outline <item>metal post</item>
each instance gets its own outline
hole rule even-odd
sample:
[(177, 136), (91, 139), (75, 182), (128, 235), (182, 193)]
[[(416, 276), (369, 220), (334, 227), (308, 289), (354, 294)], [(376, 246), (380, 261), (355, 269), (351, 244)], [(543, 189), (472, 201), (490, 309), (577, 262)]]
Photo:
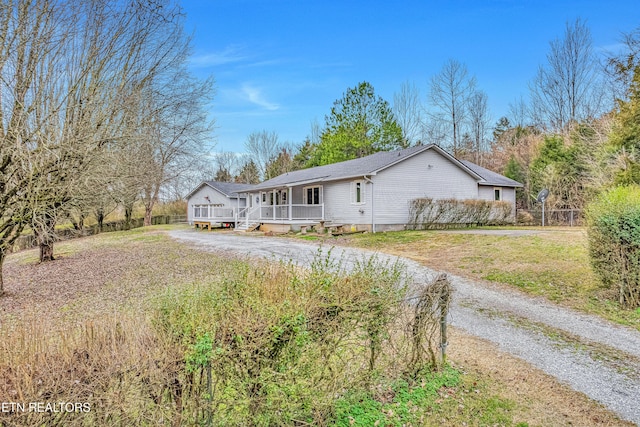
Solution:
[(542, 204), (542, 227), (546, 226), (545, 225), (545, 201), (543, 201)]
[(448, 344), (447, 341), (447, 324), (446, 320), (447, 316), (447, 312), (442, 308), (440, 321), (441, 337), (441, 344), (440, 342), (441, 351), (442, 365), (446, 364), (446, 348)]

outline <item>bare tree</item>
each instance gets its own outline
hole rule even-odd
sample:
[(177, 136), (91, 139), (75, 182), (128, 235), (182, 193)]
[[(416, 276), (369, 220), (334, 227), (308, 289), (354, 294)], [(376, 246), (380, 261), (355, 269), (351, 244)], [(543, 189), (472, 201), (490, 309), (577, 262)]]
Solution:
[(570, 124), (594, 118), (603, 111), (604, 103), (604, 89), (601, 68), (593, 51), (591, 34), (589, 29), (584, 21), (577, 19), (573, 24), (567, 23), (563, 40), (557, 39), (550, 42), (550, 50), (546, 57), (548, 62), (539, 68), (536, 76), (530, 84), (531, 102), (533, 116), (539, 126), (556, 132), (565, 131)]
[(146, 134), (142, 141), (145, 156), (138, 160), (147, 174), (142, 187), (142, 200), (145, 208), (144, 221), (145, 226), (151, 225), (151, 217), (154, 206), (158, 201), (162, 187), (189, 171), (196, 159), (204, 154), (204, 143), (210, 138), (213, 123), (208, 121), (204, 107), (212, 92), (212, 82), (209, 80), (202, 82), (192, 78), (180, 68), (176, 71), (170, 70), (171, 75), (169, 80), (156, 89), (149, 102), (152, 112)]
[(261, 177), (266, 180), (274, 177), (268, 174), (268, 165), (275, 159), (276, 159), (282, 147), (278, 140), (278, 136), (276, 132), (269, 132), (265, 130), (261, 131), (255, 131), (249, 134), (245, 143), (245, 148), (252, 159), (256, 164), (259, 170)]
[(179, 25), (179, 9), (168, 0), (145, 2), (131, 0), (115, 3), (104, 0), (70, 0), (63, 2), (51, 0), (16, 0), (2, 3), (0, 10), (0, 95), (0, 265), (20, 232), (28, 225), (34, 230), (41, 247), (41, 260), (52, 259), (56, 220), (74, 205), (76, 195), (86, 182), (88, 172), (104, 150), (119, 147), (127, 138), (125, 125), (127, 99), (144, 87), (166, 67), (175, 33), (167, 31), (168, 26)]
[(214, 155), (214, 159), (216, 166), (216, 181), (232, 182), (237, 173), (239, 161), (237, 153), (220, 151)]
[(472, 156), (475, 163), (480, 163), (482, 154), (487, 150), (487, 138), (491, 123), (491, 119), (488, 107), (488, 97), (484, 91), (477, 91), (469, 98), (468, 105), (468, 116), (470, 131), (470, 135), (472, 142)]
[(523, 128), (530, 124), (530, 111), (529, 107), (521, 95), (517, 100), (509, 104), (509, 113), (510, 123), (514, 126)]
[(439, 73), (431, 78), (429, 97), (431, 103), (437, 110), (432, 116), (432, 120), (442, 122), (447, 124), (449, 128), (449, 136), (447, 140), (454, 156), (457, 156), (459, 151), (463, 125), (467, 115), (467, 106), (468, 98), (474, 93), (476, 85), (476, 79), (468, 74), (467, 66), (453, 59), (449, 59), (445, 64)]
[(422, 123), (422, 106), (420, 102), (420, 97), (419, 90), (415, 84), (407, 81), (402, 84), (400, 92), (394, 94), (394, 100), (392, 109), (398, 123), (402, 129), (405, 146), (413, 145), (419, 141)]
[[(627, 101), (632, 95), (633, 89), (638, 90), (638, 85), (637, 81), (640, 74), (640, 26), (632, 31), (623, 35), (622, 41), (624, 48), (622, 52), (615, 54), (610, 54), (606, 59), (605, 69), (611, 89), (614, 101)], [(634, 85), (634, 78), (637, 80)]]

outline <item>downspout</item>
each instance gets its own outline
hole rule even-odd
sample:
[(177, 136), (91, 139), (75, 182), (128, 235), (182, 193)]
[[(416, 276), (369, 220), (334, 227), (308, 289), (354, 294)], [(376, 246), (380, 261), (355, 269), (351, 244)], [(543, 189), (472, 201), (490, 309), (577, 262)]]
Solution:
[(375, 233), (376, 231), (375, 217), (374, 200), (375, 200), (374, 195), (374, 184), (372, 180), (366, 176), (363, 176), (364, 180), (368, 181), (371, 185), (372, 190), (371, 191), (371, 212), (372, 232)]

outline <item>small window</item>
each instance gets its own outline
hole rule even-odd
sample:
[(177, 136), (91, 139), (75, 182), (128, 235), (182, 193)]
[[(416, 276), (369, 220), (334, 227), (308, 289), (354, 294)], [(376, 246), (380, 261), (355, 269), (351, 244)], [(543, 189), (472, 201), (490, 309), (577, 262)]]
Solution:
[(194, 218), (199, 218), (200, 216), (200, 206), (194, 206)]
[(361, 180), (351, 182), (351, 204), (365, 204), (365, 182)]
[(500, 188), (494, 188), (494, 200), (497, 201), (501, 201), (502, 199), (502, 189)]

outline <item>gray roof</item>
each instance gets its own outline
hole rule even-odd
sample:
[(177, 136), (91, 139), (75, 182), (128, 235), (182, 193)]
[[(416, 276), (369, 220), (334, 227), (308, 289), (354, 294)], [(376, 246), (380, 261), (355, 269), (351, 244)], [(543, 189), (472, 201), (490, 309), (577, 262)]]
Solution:
[(468, 169), (454, 158), (434, 144), (420, 146), (416, 146), (401, 150), (391, 151), (384, 151), (360, 158), (332, 164), (285, 173), (255, 186), (254, 190), (270, 189), (285, 186), (298, 185), (306, 183), (332, 181), (357, 177), (374, 174), (395, 164), (429, 149), (435, 149), (461, 167), (466, 172), (478, 179), (482, 178), (472, 170)]
[(229, 182), (205, 181), (206, 184), (219, 191), (225, 195), (229, 197), (237, 197), (238, 193), (251, 191), (256, 185), (239, 183)]
[(246, 192), (250, 192), (254, 189), (255, 185), (229, 182), (208, 181), (204, 181), (197, 187), (193, 190), (185, 197), (186, 199), (190, 198), (192, 194), (199, 190), (202, 186), (207, 185), (223, 194), (228, 197), (238, 197), (238, 193)]
[(461, 164), (462, 163), (467, 167), (472, 170), (477, 174), (484, 179), (477, 184), (481, 185), (499, 186), (506, 187), (523, 187), (523, 184), (497, 173), (482, 167), (469, 161), (461, 160)]

